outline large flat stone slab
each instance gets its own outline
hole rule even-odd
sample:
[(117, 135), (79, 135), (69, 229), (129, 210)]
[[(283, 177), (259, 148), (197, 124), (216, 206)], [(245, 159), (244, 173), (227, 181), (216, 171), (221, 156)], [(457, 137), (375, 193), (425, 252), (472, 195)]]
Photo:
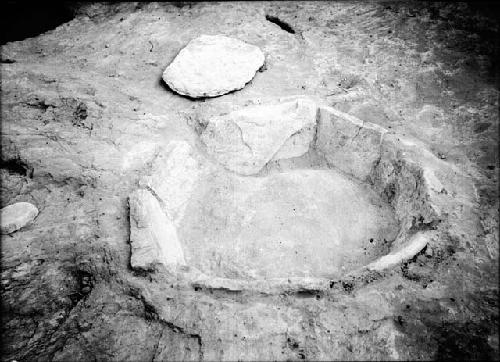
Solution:
[(163, 79), (169, 87), (177, 93), (195, 98), (219, 96), (244, 87), (254, 76), (256, 72), (263, 64), (265, 60), (265, 56), (259, 48), (239, 40), (221, 35), (202, 35), (188, 42), (186, 47), (182, 49), (171, 64), (164, 70)]
[(201, 135), (201, 139), (206, 146), (208, 153), (213, 156), (216, 160), (230, 170), (243, 175), (251, 175), (257, 173), (272, 159), (297, 157), (305, 153), (314, 137), (316, 122), (316, 104), (310, 100), (302, 99), (276, 104), (250, 106), (210, 119), (207, 126)]
[(38, 213), (37, 207), (30, 203), (26, 202), (19, 202), (7, 206), (1, 209), (0, 214), (0, 218), (1, 234), (9, 234), (18, 230), (25, 226), (34, 220)]

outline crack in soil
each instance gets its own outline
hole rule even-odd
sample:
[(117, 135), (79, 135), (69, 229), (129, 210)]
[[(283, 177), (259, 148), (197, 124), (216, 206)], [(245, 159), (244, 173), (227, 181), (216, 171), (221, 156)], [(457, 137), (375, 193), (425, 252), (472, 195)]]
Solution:
[(282, 20), (277, 17), (269, 15), (266, 15), (265, 17), (267, 21), (268, 21), (278, 26), (283, 30), (291, 34), (295, 34), (295, 30), (293, 29), (291, 25), (286, 22)]

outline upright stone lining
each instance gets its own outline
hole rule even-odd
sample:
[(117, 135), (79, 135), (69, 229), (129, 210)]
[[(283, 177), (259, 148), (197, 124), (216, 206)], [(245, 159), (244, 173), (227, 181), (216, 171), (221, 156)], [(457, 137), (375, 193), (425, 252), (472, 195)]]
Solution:
[(369, 181), (393, 206), (401, 224), (402, 236), (412, 228), (425, 224), (429, 225), (440, 220), (440, 209), (431, 196), (437, 192), (432, 190), (439, 187), (439, 181), (430, 169), (426, 169), (424, 165), (437, 159), (420, 145), (415, 144), (408, 140), (404, 140), (381, 127), (361, 120), (329, 107), (319, 107), (318, 129), (316, 148), (325, 158), (330, 166), (337, 168), (363, 181)]
[(183, 219), (186, 204), (197, 181), (200, 175), (200, 167), (198, 161), (194, 156), (192, 147), (186, 141), (171, 141), (165, 148), (159, 152), (152, 164), (151, 173), (142, 177), (139, 182), (140, 187), (149, 188), (159, 198), (163, 209), (176, 225)]
[[(371, 184), (394, 208), (400, 227), (400, 231), (388, 254), (369, 264), (364, 269), (380, 271), (412, 257), (426, 246), (428, 242), (439, 235), (436, 226), (457, 204), (454, 199), (458, 197), (462, 206), (472, 207), (474, 201), (466, 197), (473, 187), (465, 177), (451, 165), (437, 158), (419, 142), (390, 133), (382, 127), (366, 122), (328, 107), (318, 107), (309, 99), (297, 99), (293, 101), (270, 105), (249, 106), (222, 116), (212, 118), (200, 136), (209, 154), (231, 171), (244, 175), (252, 175), (259, 172), (266, 163), (275, 159), (299, 156), (308, 151), (310, 143), (314, 140), (314, 149), (325, 158), (330, 167), (339, 169), (356, 178)], [(200, 164), (189, 144), (183, 141), (172, 141), (154, 160), (151, 173), (140, 180), (140, 186), (144, 188), (131, 195), (131, 239), (133, 246), (133, 266), (147, 270), (156, 264), (177, 265), (185, 263), (176, 228), (183, 218), (186, 206), (197, 186), (204, 187), (200, 182), (210, 180), (206, 176), (212, 172), (222, 172), (223, 177), (231, 175), (208, 163)], [(231, 279), (220, 278), (221, 285), (231, 285)], [(224, 210), (218, 209), (217, 214), (224, 215)], [(264, 181), (268, 176), (257, 180)]]
[(184, 256), (182, 248), (178, 239), (176, 229), (172, 222), (163, 212), (157, 199), (148, 190), (138, 189), (129, 196), (130, 216), (131, 265), (134, 269), (153, 270), (159, 264), (169, 267), (185, 264)]
[(364, 122), (354, 117), (329, 107), (319, 107), (318, 127), (316, 143), (316, 147), (320, 154), (324, 156), (329, 165), (341, 170), (363, 181), (367, 181), (374, 167), (380, 156), (380, 146), (383, 136), (388, 132), (383, 128), (370, 123)]
[(142, 177), (139, 181), (140, 188), (132, 193), (129, 198), (130, 214), (130, 220), (131, 264), (133, 268), (145, 270), (153, 270), (157, 265), (161, 264), (170, 268), (185, 264), (183, 249), (177, 235), (177, 226), (183, 218), (186, 205), (201, 172), (199, 163), (193, 154), (193, 149), (186, 141), (171, 141), (165, 148), (160, 150), (152, 163), (150, 174)]
[(435, 171), (438, 167), (450, 168), (450, 166), (441, 162), (422, 145), (405, 138), (389, 133), (386, 129), (371, 123), (362, 121), (354, 117), (329, 107), (319, 107), (316, 146), (317, 151), (324, 157), (330, 167), (335, 167), (363, 181), (369, 182), (393, 206), (400, 225), (400, 233), (393, 243), (390, 256), (373, 267), (378, 270), (393, 265), (395, 258), (401, 260), (414, 255), (413, 249), (423, 248), (429, 240), (428, 234), (420, 231), (434, 228), (442, 219), (443, 209), (449, 202), (446, 198), (442, 185)]
[(299, 99), (294, 101), (276, 104), (248, 106), (225, 115), (212, 118), (200, 137), (206, 147), (208, 153), (213, 156), (216, 160), (228, 169), (242, 175), (250, 175), (258, 173), (271, 159), (296, 157), (306, 153), (314, 137), (317, 109), (313, 101), (305, 99)]
[[(372, 182), (377, 190), (386, 197), (388, 201), (393, 205), (400, 221), (402, 233), (406, 234), (410, 229), (425, 225), (431, 226), (441, 220), (441, 211), (436, 199), (431, 197), (437, 192), (430, 187), (436, 186), (439, 181), (430, 175), (434, 175), (426, 170), (416, 153), (410, 151), (398, 137), (392, 134), (387, 134), (382, 143), (380, 160), (371, 175)], [(421, 148), (420, 153), (425, 152)]]

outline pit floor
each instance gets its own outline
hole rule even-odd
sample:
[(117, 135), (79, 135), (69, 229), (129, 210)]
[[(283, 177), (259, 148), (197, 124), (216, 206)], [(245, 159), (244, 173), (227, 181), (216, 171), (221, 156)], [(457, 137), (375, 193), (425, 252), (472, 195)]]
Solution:
[(265, 177), (241, 177), (233, 175), (214, 173), (203, 184), (191, 199), (179, 229), (179, 236), (182, 241), (188, 264), (208, 274), (222, 277), (260, 279), (279, 277), (330, 277), (337, 276), (366, 264), (384, 253), (397, 234), (397, 225), (393, 211), (372, 189), (334, 170), (294, 170)]

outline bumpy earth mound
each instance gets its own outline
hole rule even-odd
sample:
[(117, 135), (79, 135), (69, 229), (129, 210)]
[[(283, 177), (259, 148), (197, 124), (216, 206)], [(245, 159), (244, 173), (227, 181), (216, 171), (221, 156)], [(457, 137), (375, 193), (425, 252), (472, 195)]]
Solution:
[[(498, 91), (495, 53), (499, 24), (463, 3), (223, 2), (219, 3), (80, 3), (74, 19), (43, 35), (2, 45), (1, 208), (21, 201), (37, 205), (39, 215), (25, 227), (2, 237), (2, 360), (285, 360), (496, 359), (498, 353)], [(265, 56), (265, 65), (255, 77), (256, 63), (245, 86), (224, 96), (197, 99), (180, 95), (161, 80), (164, 71), (188, 43), (202, 34), (221, 34), (258, 47)], [(346, 231), (339, 223), (357, 225), (347, 212), (358, 211), (363, 214), (375, 207), (370, 216), (390, 224), (387, 232), (373, 227), (387, 243), (361, 230)], [(339, 230), (339, 240), (351, 240), (353, 248), (315, 242)], [(315, 118), (300, 118), (294, 105), (315, 102)], [(279, 107), (267, 120), (247, 111)], [(273, 128), (284, 113), (294, 126)], [(292, 246), (299, 244), (310, 260), (299, 258)], [(257, 141), (261, 134), (270, 134), (265, 147)], [(267, 131), (260, 133), (249, 127), (250, 121)], [(235, 248), (248, 248), (248, 259)], [(230, 157), (218, 151), (234, 149)], [(347, 201), (359, 196), (360, 204)], [(260, 264), (267, 256), (274, 261)], [(336, 274), (336, 265), (346, 270)]]

